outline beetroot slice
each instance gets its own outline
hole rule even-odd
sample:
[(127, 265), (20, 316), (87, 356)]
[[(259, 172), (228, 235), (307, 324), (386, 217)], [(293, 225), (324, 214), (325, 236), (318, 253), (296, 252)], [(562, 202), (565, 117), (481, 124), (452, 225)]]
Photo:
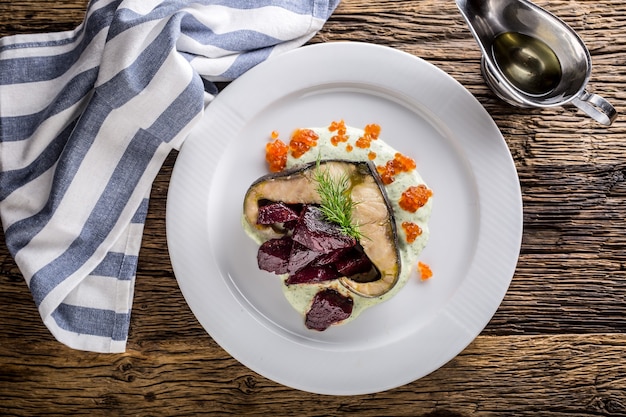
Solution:
[(258, 266), (260, 269), (278, 274), (282, 274), (287, 273), (290, 255), (293, 244), (292, 238), (286, 236), (281, 238), (268, 240), (261, 245), (257, 253), (257, 258)]
[(353, 275), (369, 272), (372, 268), (373, 264), (366, 254), (361, 250), (354, 248), (344, 253), (339, 259), (338, 259), (333, 263), (341, 275), (349, 277)]
[(293, 242), (292, 248), (289, 256), (288, 265), (288, 269), (287, 267), (289, 273), (294, 273), (308, 265), (323, 254), (312, 250), (303, 245), (302, 245), (297, 242)]
[(285, 285), (315, 283), (327, 281), (339, 278), (341, 276), (333, 265), (324, 265), (322, 266), (308, 266), (289, 276), (285, 282), (287, 284)]
[(324, 331), (333, 324), (343, 321), (351, 315), (353, 307), (353, 302), (352, 298), (344, 296), (333, 289), (326, 289), (319, 292), (314, 296), (311, 307), (306, 314), (305, 323), (306, 327), (313, 330)]
[(257, 224), (268, 225), (276, 223), (283, 223), (296, 220), (299, 218), (299, 214), (294, 210), (281, 202), (275, 202), (259, 207), (257, 220)]
[(315, 259), (311, 264), (311, 266), (319, 266), (323, 265), (332, 264), (343, 258), (347, 253), (351, 253), (352, 248), (341, 248), (322, 255)]
[(312, 250), (323, 253), (328, 253), (335, 250), (356, 245), (356, 239), (343, 234), (339, 226), (326, 220), (322, 212), (318, 207), (310, 205), (306, 205), (303, 209), (298, 222), (294, 228), (292, 236), (293, 240), (307, 247)]

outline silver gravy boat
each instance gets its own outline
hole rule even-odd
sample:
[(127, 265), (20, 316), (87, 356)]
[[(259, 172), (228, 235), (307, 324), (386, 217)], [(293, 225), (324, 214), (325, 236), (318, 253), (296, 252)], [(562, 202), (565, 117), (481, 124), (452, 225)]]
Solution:
[(611, 125), (617, 115), (615, 108), (605, 99), (598, 95), (585, 91), (591, 72), (591, 59), (589, 51), (580, 38), (569, 26), (552, 14), (527, 0), (456, 0), (456, 4), (467, 23), (482, 52), (481, 69), (485, 81), (498, 97), (510, 104), (521, 107), (554, 107), (571, 103), (603, 125)]

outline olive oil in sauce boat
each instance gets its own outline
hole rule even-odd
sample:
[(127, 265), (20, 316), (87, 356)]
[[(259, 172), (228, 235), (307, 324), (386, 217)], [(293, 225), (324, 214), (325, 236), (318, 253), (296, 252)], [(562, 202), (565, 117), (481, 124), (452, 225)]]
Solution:
[(520, 107), (551, 107), (572, 104), (603, 125), (611, 125), (618, 114), (615, 109), (604, 97), (585, 91), (591, 72), (591, 59), (589, 51), (580, 38), (568, 25), (547, 11), (527, 0), (456, 0), (456, 4), (467, 23), (482, 52), (481, 69), (486, 82), (498, 97), (510, 104)]

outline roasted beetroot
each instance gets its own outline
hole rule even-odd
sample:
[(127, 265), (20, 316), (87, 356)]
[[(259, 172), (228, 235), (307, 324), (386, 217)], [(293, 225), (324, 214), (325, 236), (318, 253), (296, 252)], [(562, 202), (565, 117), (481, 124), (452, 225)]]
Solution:
[(364, 274), (372, 270), (373, 264), (364, 252), (355, 247), (350, 250), (343, 253), (334, 263), (335, 266), (342, 276), (350, 277), (350, 276), (358, 274)]
[(281, 202), (272, 202), (268, 204), (260, 206), (258, 211), (257, 224), (266, 225), (277, 223), (283, 223), (293, 221), (299, 219), (299, 213), (291, 207)]
[(296, 210), (283, 203), (268, 202), (259, 208), (264, 210), (265, 221), (270, 218), (280, 222), (293, 217), (293, 213), (300, 212), (297, 220), (287, 220), (287, 223), (294, 223), (292, 232), (284, 228), (285, 236), (264, 242), (259, 249), (257, 257), (259, 268), (277, 274), (290, 274), (285, 281), (286, 285), (314, 283), (333, 280), (342, 277), (350, 277), (359, 282), (367, 282), (377, 278), (377, 271), (356, 240), (343, 234), (336, 225), (326, 220), (319, 208), (314, 205), (304, 205)]
[(260, 247), (257, 253), (257, 262), (260, 269), (278, 274), (284, 274), (288, 272), (288, 265), (293, 243), (292, 238), (285, 236), (277, 239), (271, 239), (263, 243)]
[(305, 324), (307, 328), (322, 331), (334, 324), (343, 321), (351, 315), (353, 307), (353, 299), (343, 295), (333, 289), (326, 289), (317, 293), (314, 297), (310, 308), (305, 317)]
[(319, 266), (323, 265), (332, 264), (336, 262), (348, 253), (350, 253), (353, 248), (341, 248), (326, 254), (322, 254), (322, 255), (315, 259), (316, 260), (310, 264), (313, 266)]
[(323, 255), (320, 252), (314, 251), (299, 243), (294, 241), (292, 246), (290, 256), (289, 254), (288, 269), (288, 273), (294, 273), (308, 265), (316, 259)]
[[(355, 238), (344, 235), (337, 225), (326, 220), (319, 207), (312, 205), (305, 205), (296, 210), (283, 203), (267, 202), (259, 208), (259, 223), (281, 226), (285, 236), (268, 240), (260, 246), (257, 256), (259, 268), (279, 275), (288, 274), (285, 285), (309, 284), (329, 281), (345, 277), (354, 277), (359, 283), (363, 279), (369, 280), (372, 274), (378, 272)], [(333, 289), (323, 289), (314, 296), (311, 307), (306, 314), (305, 325), (310, 329), (322, 331), (334, 324), (344, 320), (351, 315), (353, 307), (353, 299)]]
[(312, 205), (305, 205), (298, 221), (293, 231), (292, 239), (312, 250), (323, 253), (328, 253), (335, 250), (355, 246), (356, 244), (356, 239), (344, 234), (338, 225), (327, 220), (319, 207)]
[(322, 266), (306, 266), (295, 273), (290, 275), (285, 282), (287, 285), (313, 283), (328, 281), (339, 278), (341, 275), (333, 265), (324, 265)]

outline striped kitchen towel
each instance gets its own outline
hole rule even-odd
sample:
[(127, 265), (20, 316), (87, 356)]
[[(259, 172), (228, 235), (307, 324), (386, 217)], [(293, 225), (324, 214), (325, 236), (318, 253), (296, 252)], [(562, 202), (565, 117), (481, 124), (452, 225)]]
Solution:
[(178, 149), (217, 91), (214, 82), (232, 80), (263, 60), (306, 43), (323, 25), (340, 0), (93, 0), (88, 7), (84, 22), (75, 30), (58, 33), (19, 35), (0, 38), (0, 214), (8, 248), (27, 282), (44, 323), (58, 340), (72, 348), (100, 352), (122, 352), (126, 348), (137, 261), (152, 182), (171, 149)]

